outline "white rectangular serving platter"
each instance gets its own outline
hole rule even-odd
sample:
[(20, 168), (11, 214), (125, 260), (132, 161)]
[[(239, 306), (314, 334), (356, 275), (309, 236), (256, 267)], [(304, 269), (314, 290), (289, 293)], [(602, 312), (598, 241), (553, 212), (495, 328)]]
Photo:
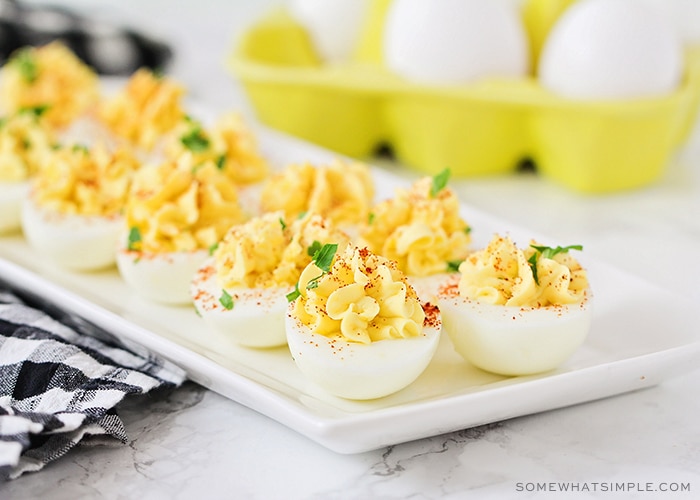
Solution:
[[(192, 307), (170, 307), (146, 302), (124, 284), (115, 269), (91, 273), (75, 273), (54, 268), (25, 243), (21, 235), (0, 237), (0, 280), (74, 313), (99, 326), (126, 343), (136, 343), (184, 368), (191, 380), (259, 412), (338, 453), (357, 453), (488, 423), (585, 402), (658, 384), (662, 380), (695, 369), (700, 358), (699, 314), (689, 301), (579, 253), (581, 262), (587, 267), (594, 294), (594, 317), (591, 334), (574, 356), (556, 371), (534, 376), (509, 378), (486, 373), (468, 365), (453, 350), (447, 335), (443, 335), (436, 355), (424, 373), (406, 389), (385, 398), (362, 402), (330, 397), (302, 377), (286, 348), (258, 350), (224, 344), (209, 335), (205, 324)], [(325, 162), (337, 155), (274, 131), (258, 130), (261, 148), (273, 165), (281, 166), (298, 161)], [(546, 244), (560, 244), (532, 234), (463, 204), (462, 215), (473, 229), (474, 248), (485, 245), (495, 232), (508, 233), (521, 245), (534, 237)], [(392, 195), (394, 188), (407, 182), (379, 168), (374, 170), (378, 200)]]

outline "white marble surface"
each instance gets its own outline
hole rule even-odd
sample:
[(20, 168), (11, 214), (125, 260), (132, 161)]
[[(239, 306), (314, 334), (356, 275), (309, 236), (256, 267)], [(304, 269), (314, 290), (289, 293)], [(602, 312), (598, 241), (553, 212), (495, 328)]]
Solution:
[[(696, 498), (700, 491), (700, 373), (699, 369), (652, 388), (578, 406), (505, 421), (357, 455), (337, 455), (267, 418), (192, 383), (170, 392), (130, 399), (119, 410), (132, 441), (127, 446), (78, 448), (44, 470), (0, 485), (0, 499), (39, 498), (111, 498), (176, 499), (203, 498), (299, 499), (384, 498), (389, 499), (478, 498)], [(463, 200), (514, 223), (565, 242), (584, 241), (588, 253), (700, 303), (700, 137), (697, 132), (663, 179), (653, 187), (629, 193), (605, 196), (584, 196), (571, 193), (531, 175), (453, 182)], [(74, 0), (65, 3), (152, 29), (168, 39), (178, 51), (171, 72), (189, 87), (193, 96), (207, 104), (250, 112), (242, 93), (223, 68), (223, 60), (240, 29), (275, 2), (271, 0), (242, 1), (130, 0), (110, 4), (106, 1)], [(572, 482), (582, 489), (601, 489), (611, 482), (636, 484), (632, 492), (580, 492), (565, 494), (521, 491), (539, 483)], [(662, 487), (666, 483), (690, 485), (690, 492), (642, 492), (637, 489)]]

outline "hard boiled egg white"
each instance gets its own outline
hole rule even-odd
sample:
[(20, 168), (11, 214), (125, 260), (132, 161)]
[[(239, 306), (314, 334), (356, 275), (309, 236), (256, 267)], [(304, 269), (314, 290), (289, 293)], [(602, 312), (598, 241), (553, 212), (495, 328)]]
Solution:
[(569, 98), (594, 99), (625, 99), (651, 97), (670, 93), (677, 88), (682, 78), (684, 61), (682, 43), (676, 31), (657, 12), (638, 0), (580, 0), (567, 9), (555, 24), (545, 42), (540, 59), (538, 75), (542, 85), (553, 92)]
[(21, 211), (21, 226), (28, 243), (33, 248), (61, 267), (79, 271), (91, 271), (114, 266), (118, 237), (123, 222), (121, 216), (93, 216), (73, 214), (66, 214), (38, 206), (30, 195), (24, 201)]
[(435, 1), (417, 0), (393, 0), (386, 17), (383, 46), (385, 62), (388, 68), (400, 75), (412, 80), (429, 83), (459, 84), (492, 77), (521, 77), (528, 71), (529, 51), (527, 36), (518, 9), (513, 3), (500, 0), (439, 0)]
[(534, 308), (485, 304), (453, 295), (441, 294), (438, 301), (444, 321), (444, 327), (455, 349), (464, 359), (477, 367), (490, 372), (510, 376), (535, 374), (551, 370), (559, 366), (571, 356), (583, 343), (590, 329), (592, 314), (589, 296), (580, 304)]
[(21, 208), (24, 200), (28, 194), (29, 190), (29, 181), (20, 181), (18, 182), (0, 182), (0, 234), (10, 233), (19, 230), (21, 226)]
[(437, 309), (431, 313), (426, 311), (426, 318), (431, 318), (424, 327), (423, 335), (416, 337), (376, 341), (369, 344), (360, 344), (334, 339), (311, 332), (309, 328), (290, 314), (291, 306), (287, 311), (285, 322), (287, 341), (292, 357), (302, 373), (310, 380), (330, 394), (347, 399), (367, 400), (386, 396), (405, 388), (418, 378), (431, 361), (439, 342), (441, 327), (441, 321)]
[[(121, 276), (124, 280), (136, 293), (149, 300), (163, 304), (176, 305), (182, 305), (191, 304), (190, 285), (193, 277), (198, 269), (209, 256), (208, 250), (201, 250), (157, 253), (136, 251), (130, 250), (122, 245), (117, 252), (117, 266)], [(119, 241), (126, 241), (127, 237), (121, 237)]]
[(290, 11), (293, 17), (307, 30), (320, 57), (327, 63), (336, 63), (345, 61), (349, 59), (357, 43), (365, 16), (369, 0), (290, 0)]
[(281, 346), (286, 344), (285, 325), (285, 314), (288, 303), (286, 296), (294, 287), (247, 288), (237, 287), (223, 289), (218, 285), (214, 259), (210, 258), (196, 271), (191, 287), (191, 296), (198, 313), (219, 337), (243, 346), (262, 348)]

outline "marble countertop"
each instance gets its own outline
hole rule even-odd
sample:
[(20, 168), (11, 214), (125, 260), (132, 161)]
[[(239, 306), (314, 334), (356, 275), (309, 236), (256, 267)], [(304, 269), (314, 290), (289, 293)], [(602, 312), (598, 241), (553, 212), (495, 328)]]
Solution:
[[(129, 444), (110, 447), (80, 447), (43, 470), (0, 485), (0, 498), (131, 498), (154, 499), (222, 498), (274, 499), (409, 498), (695, 498), (700, 490), (700, 369), (646, 389), (571, 407), (503, 421), (355, 455), (337, 455), (265, 416), (190, 382), (175, 390), (129, 399), (118, 409), (131, 440)], [(638, 191), (604, 196), (586, 196), (573, 193), (530, 174), (451, 182), (464, 201), (512, 223), (564, 242), (585, 241), (587, 253), (700, 304), (700, 133), (698, 129), (658, 184)], [(244, 1), (126, 0), (118, 3), (73, 0), (62, 3), (156, 32), (173, 44), (177, 55), (170, 71), (188, 87), (192, 96), (206, 104), (252, 113), (240, 88), (223, 67), (224, 58), (241, 29), (276, 2), (269, 0)], [(532, 490), (562, 483), (579, 491), (567, 494)], [(605, 491), (611, 484), (626, 484), (629, 491)], [(691, 489), (687, 491), (642, 491), (650, 489)]]

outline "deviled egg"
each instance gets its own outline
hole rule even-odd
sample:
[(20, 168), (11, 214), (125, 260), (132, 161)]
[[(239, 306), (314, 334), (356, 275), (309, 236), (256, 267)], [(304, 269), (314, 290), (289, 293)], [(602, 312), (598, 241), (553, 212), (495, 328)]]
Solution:
[(41, 124), (39, 116), (44, 108), (25, 110), (9, 116), (0, 122), (0, 234), (16, 231), (21, 227), (21, 207), (29, 192), (30, 180), (52, 152), (54, 141), (51, 133)]
[(240, 205), (235, 185), (211, 162), (194, 164), (191, 154), (185, 154), (180, 158), (142, 167), (134, 177), (126, 202), (125, 219), (117, 250), (117, 267), (126, 283), (147, 299), (166, 304), (191, 304), (190, 283), (196, 271), (231, 226), (242, 222), (249, 217)]
[(450, 170), (445, 170), (433, 177), (424, 177), (416, 181), (409, 189), (401, 188), (397, 189), (394, 197), (380, 202), (373, 207), (367, 222), (360, 229), (359, 242), (375, 253), (397, 262), (400, 270), (406, 274), (420, 296), (429, 299), (435, 295), (437, 286), (447, 273), (455, 270), (468, 254), (471, 241), (471, 228), (460, 214), (460, 205), (456, 194), (448, 185)]
[(527, 375), (549, 371), (559, 366), (573, 354), (584, 341), (590, 329), (592, 314), (591, 302), (592, 298), (586, 271), (569, 251), (583, 249), (578, 245), (551, 248), (534, 243), (524, 249), (519, 249), (508, 236), (495, 235), (487, 247), (470, 255), (459, 267), (459, 274), (450, 276), (440, 289), (438, 300), (446, 331), (455, 349), (465, 360), (486, 371), (506, 375)]
[(292, 164), (271, 176), (264, 184), (261, 196), (261, 207), (264, 212), (283, 210), (286, 217), (293, 218), (304, 212), (310, 212), (320, 214), (344, 230), (353, 232), (353, 228), (367, 220), (374, 195), (374, 185), (372, 176), (368, 166), (362, 163), (337, 160), (328, 164), (318, 165), (303, 163)]
[(290, 303), (286, 318), (286, 334), (290, 352), (301, 372), (311, 381), (330, 394), (343, 398), (363, 400), (384, 397), (404, 389), (417, 379), (431, 361), (438, 344), (441, 328), (440, 312), (435, 305), (423, 304), (395, 262), (350, 244), (338, 253), (336, 244), (323, 246), (302, 273)]
[(288, 303), (286, 296), (293, 291), (301, 273), (324, 243), (346, 244), (350, 239), (346, 234), (334, 228), (332, 224), (317, 214), (309, 214), (287, 223), (283, 212), (273, 212), (253, 219), (244, 224), (232, 227), (217, 247), (212, 257), (199, 268), (193, 281), (191, 291), (196, 309), (213, 331), (226, 340), (249, 347), (273, 347), (286, 344), (284, 318)]
[(162, 144), (164, 137), (186, 117), (182, 102), (185, 90), (179, 83), (167, 77), (158, 75), (145, 68), (136, 71), (119, 92), (99, 103), (97, 114), (98, 120), (116, 137), (144, 153), (151, 153)]
[(29, 194), (22, 207), (21, 220), (22, 229), (29, 245), (59, 266), (75, 270), (88, 271), (109, 267), (115, 263), (117, 238), (122, 224), (123, 209), (132, 176), (141, 164), (126, 150), (110, 152), (100, 147), (89, 149), (78, 145), (57, 149), (48, 158), (48, 162), (35, 174)]
[(84, 63), (61, 42), (55, 41), (43, 46), (22, 48), (13, 53), (2, 69), (2, 78), (0, 78), (0, 103), (6, 112), (13, 113), (28, 108), (45, 107), (44, 119), (48, 126), (56, 130), (64, 128), (91, 109), (99, 99), (98, 77), (95, 71)]
[(200, 122), (188, 116), (183, 119), (168, 135), (164, 149), (167, 157), (178, 157), (188, 151), (194, 156), (194, 162), (199, 163), (209, 160), (215, 162), (220, 169), (235, 183), (239, 186), (244, 186), (260, 182), (266, 178), (269, 172), (269, 167), (259, 150), (256, 135), (239, 114), (234, 112), (228, 112), (219, 116), (211, 127), (207, 127)]

